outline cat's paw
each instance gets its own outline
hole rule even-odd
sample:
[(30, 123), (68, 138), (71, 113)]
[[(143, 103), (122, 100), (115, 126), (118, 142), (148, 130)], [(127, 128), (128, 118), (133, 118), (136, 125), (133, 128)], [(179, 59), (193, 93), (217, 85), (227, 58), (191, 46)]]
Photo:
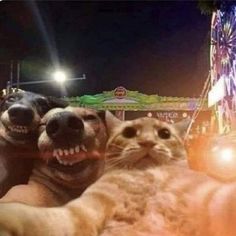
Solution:
[(71, 223), (71, 218), (70, 214), (66, 209), (62, 208), (45, 208), (33, 207), (22, 204), (14, 203), (2, 203), (0, 206), (0, 236), (57, 236), (74, 235), (73, 226)]
[(0, 236), (12, 236), (12, 234), (8, 231), (3, 229), (2, 231), (0, 228)]
[(10, 204), (1, 203), (0, 206), (0, 235), (3, 236), (11, 236), (15, 235), (19, 236), (23, 235), (24, 229), (23, 231), (25, 219), (24, 221), (24, 219), (25, 217), (21, 214), (22, 210), (22, 206), (21, 204), (9, 203)]

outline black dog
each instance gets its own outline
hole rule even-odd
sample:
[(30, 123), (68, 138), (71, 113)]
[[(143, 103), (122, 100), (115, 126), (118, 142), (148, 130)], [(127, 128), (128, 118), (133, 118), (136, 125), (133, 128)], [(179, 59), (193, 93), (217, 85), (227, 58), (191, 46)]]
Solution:
[(8, 191), (10, 187), (27, 182), (33, 166), (34, 159), (37, 158), (38, 152), (37, 146), (38, 130), (41, 118), (46, 112), (55, 107), (65, 107), (68, 105), (65, 101), (51, 97), (48, 97), (30, 92), (19, 91), (6, 96), (2, 101), (0, 107), (0, 198)]

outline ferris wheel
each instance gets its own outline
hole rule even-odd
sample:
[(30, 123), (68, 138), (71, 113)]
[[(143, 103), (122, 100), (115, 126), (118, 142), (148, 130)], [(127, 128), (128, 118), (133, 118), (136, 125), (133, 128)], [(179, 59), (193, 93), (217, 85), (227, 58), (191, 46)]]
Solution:
[(222, 133), (226, 132), (232, 129), (236, 124), (235, 113), (236, 115), (236, 6), (232, 6), (231, 8), (227, 9), (227, 11), (219, 10), (215, 11), (212, 16), (211, 29), (211, 42), (210, 55), (211, 77), (211, 82), (212, 88), (219, 80), (223, 81), (225, 90), (224, 96), (221, 100), (216, 106), (216, 111), (218, 118), (220, 128)]

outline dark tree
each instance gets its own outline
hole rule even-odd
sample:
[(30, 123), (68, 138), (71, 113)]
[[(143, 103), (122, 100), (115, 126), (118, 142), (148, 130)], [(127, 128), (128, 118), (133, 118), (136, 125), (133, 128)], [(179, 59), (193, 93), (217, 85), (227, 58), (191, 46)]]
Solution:
[(198, 8), (201, 10), (202, 14), (206, 14), (208, 15), (213, 13), (211, 12), (218, 10), (216, 9), (221, 9), (226, 10), (232, 6), (232, 5), (236, 5), (236, 1), (232, 0), (229, 1), (225, 0), (226, 1), (220, 0), (198, 0)]

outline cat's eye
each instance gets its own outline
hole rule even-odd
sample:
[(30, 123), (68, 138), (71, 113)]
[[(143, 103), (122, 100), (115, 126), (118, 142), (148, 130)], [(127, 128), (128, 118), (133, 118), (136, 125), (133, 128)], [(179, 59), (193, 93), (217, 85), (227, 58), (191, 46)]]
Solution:
[(161, 128), (163, 129), (159, 129), (158, 132), (158, 136), (162, 139), (168, 139), (172, 136), (171, 135), (170, 131), (166, 128)]
[(136, 136), (137, 132), (137, 130), (133, 127), (127, 127), (123, 130), (122, 135), (126, 138), (132, 138)]

